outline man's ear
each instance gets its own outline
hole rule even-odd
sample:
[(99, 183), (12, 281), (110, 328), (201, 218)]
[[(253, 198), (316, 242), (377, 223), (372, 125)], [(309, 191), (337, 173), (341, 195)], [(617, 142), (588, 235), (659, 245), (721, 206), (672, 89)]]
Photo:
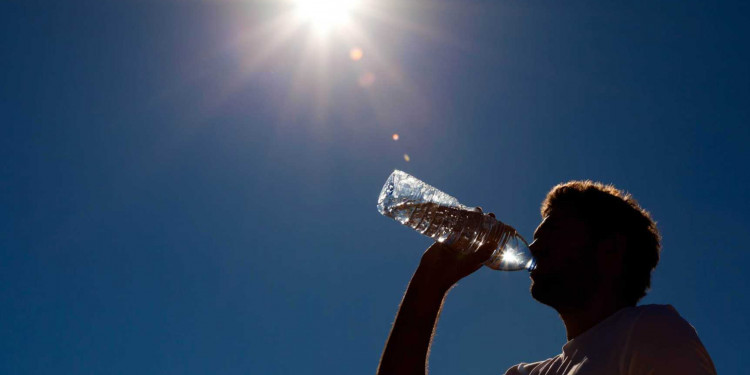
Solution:
[(620, 233), (617, 232), (599, 241), (597, 254), (598, 254), (599, 269), (606, 270), (606, 274), (613, 276), (620, 276), (623, 272), (623, 262), (624, 254), (627, 248), (627, 237)]

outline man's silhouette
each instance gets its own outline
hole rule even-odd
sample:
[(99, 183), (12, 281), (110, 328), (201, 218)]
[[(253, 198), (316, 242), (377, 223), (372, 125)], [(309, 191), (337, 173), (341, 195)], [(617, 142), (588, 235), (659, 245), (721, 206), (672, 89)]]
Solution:
[[(589, 181), (573, 181), (553, 187), (543, 203), (541, 211), (543, 220), (535, 232), (530, 249), (537, 262), (537, 268), (531, 272), (531, 294), (536, 300), (557, 310), (565, 325), (568, 341), (559, 355), (540, 362), (519, 364), (507, 370), (506, 375), (527, 374), (605, 375), (616, 374), (715, 374), (713, 363), (693, 328), (669, 305), (635, 306), (650, 286), (650, 276), (659, 259), (660, 235), (650, 215), (630, 196), (612, 187)], [(404, 297), (381, 359), (377, 374), (425, 374), (430, 343), (444, 299), (448, 291), (456, 282), (480, 268), (497, 244), (486, 244), (473, 254), (465, 255), (447, 246), (435, 243), (424, 254)]]

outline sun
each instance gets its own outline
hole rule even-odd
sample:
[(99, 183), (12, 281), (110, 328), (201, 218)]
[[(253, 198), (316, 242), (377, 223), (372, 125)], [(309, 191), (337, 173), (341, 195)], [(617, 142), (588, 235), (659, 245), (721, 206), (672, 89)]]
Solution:
[(297, 15), (300, 19), (313, 25), (319, 31), (326, 31), (338, 26), (344, 25), (348, 22), (351, 12), (356, 7), (357, 0), (294, 0)]

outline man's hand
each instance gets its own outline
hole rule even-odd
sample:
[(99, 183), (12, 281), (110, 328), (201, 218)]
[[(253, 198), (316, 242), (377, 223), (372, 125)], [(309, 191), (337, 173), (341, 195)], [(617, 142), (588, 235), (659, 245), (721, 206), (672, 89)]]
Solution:
[(483, 244), (478, 250), (473, 253), (466, 253), (443, 244), (436, 242), (428, 248), (422, 257), (417, 273), (422, 276), (436, 287), (446, 290), (451, 287), (461, 279), (473, 273), (482, 267), (483, 263), (491, 256), (497, 245), (497, 242), (487, 243)]
[[(472, 253), (468, 253), (463, 249), (458, 249), (436, 242), (423, 254), (417, 273), (436, 285), (447, 290), (461, 279), (476, 271), (481, 268), (484, 262), (488, 260), (497, 246), (497, 239), (483, 244), (479, 249)], [(475, 209), (482, 213), (481, 206)], [(487, 214), (493, 218), (496, 216), (492, 213)]]

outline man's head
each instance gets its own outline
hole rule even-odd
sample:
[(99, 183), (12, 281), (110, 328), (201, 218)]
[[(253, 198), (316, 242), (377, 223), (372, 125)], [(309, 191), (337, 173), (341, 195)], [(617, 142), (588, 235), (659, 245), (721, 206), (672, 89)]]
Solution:
[(559, 310), (569, 310), (586, 306), (599, 293), (612, 293), (619, 302), (628, 305), (635, 305), (645, 294), (650, 285), (650, 274), (658, 262), (660, 249), (660, 237), (655, 223), (647, 212), (629, 195), (612, 186), (590, 181), (571, 181), (554, 187), (548, 194), (541, 206), (543, 221), (535, 232), (531, 250), (539, 265), (532, 275), (533, 283), (531, 289), (534, 298)]

